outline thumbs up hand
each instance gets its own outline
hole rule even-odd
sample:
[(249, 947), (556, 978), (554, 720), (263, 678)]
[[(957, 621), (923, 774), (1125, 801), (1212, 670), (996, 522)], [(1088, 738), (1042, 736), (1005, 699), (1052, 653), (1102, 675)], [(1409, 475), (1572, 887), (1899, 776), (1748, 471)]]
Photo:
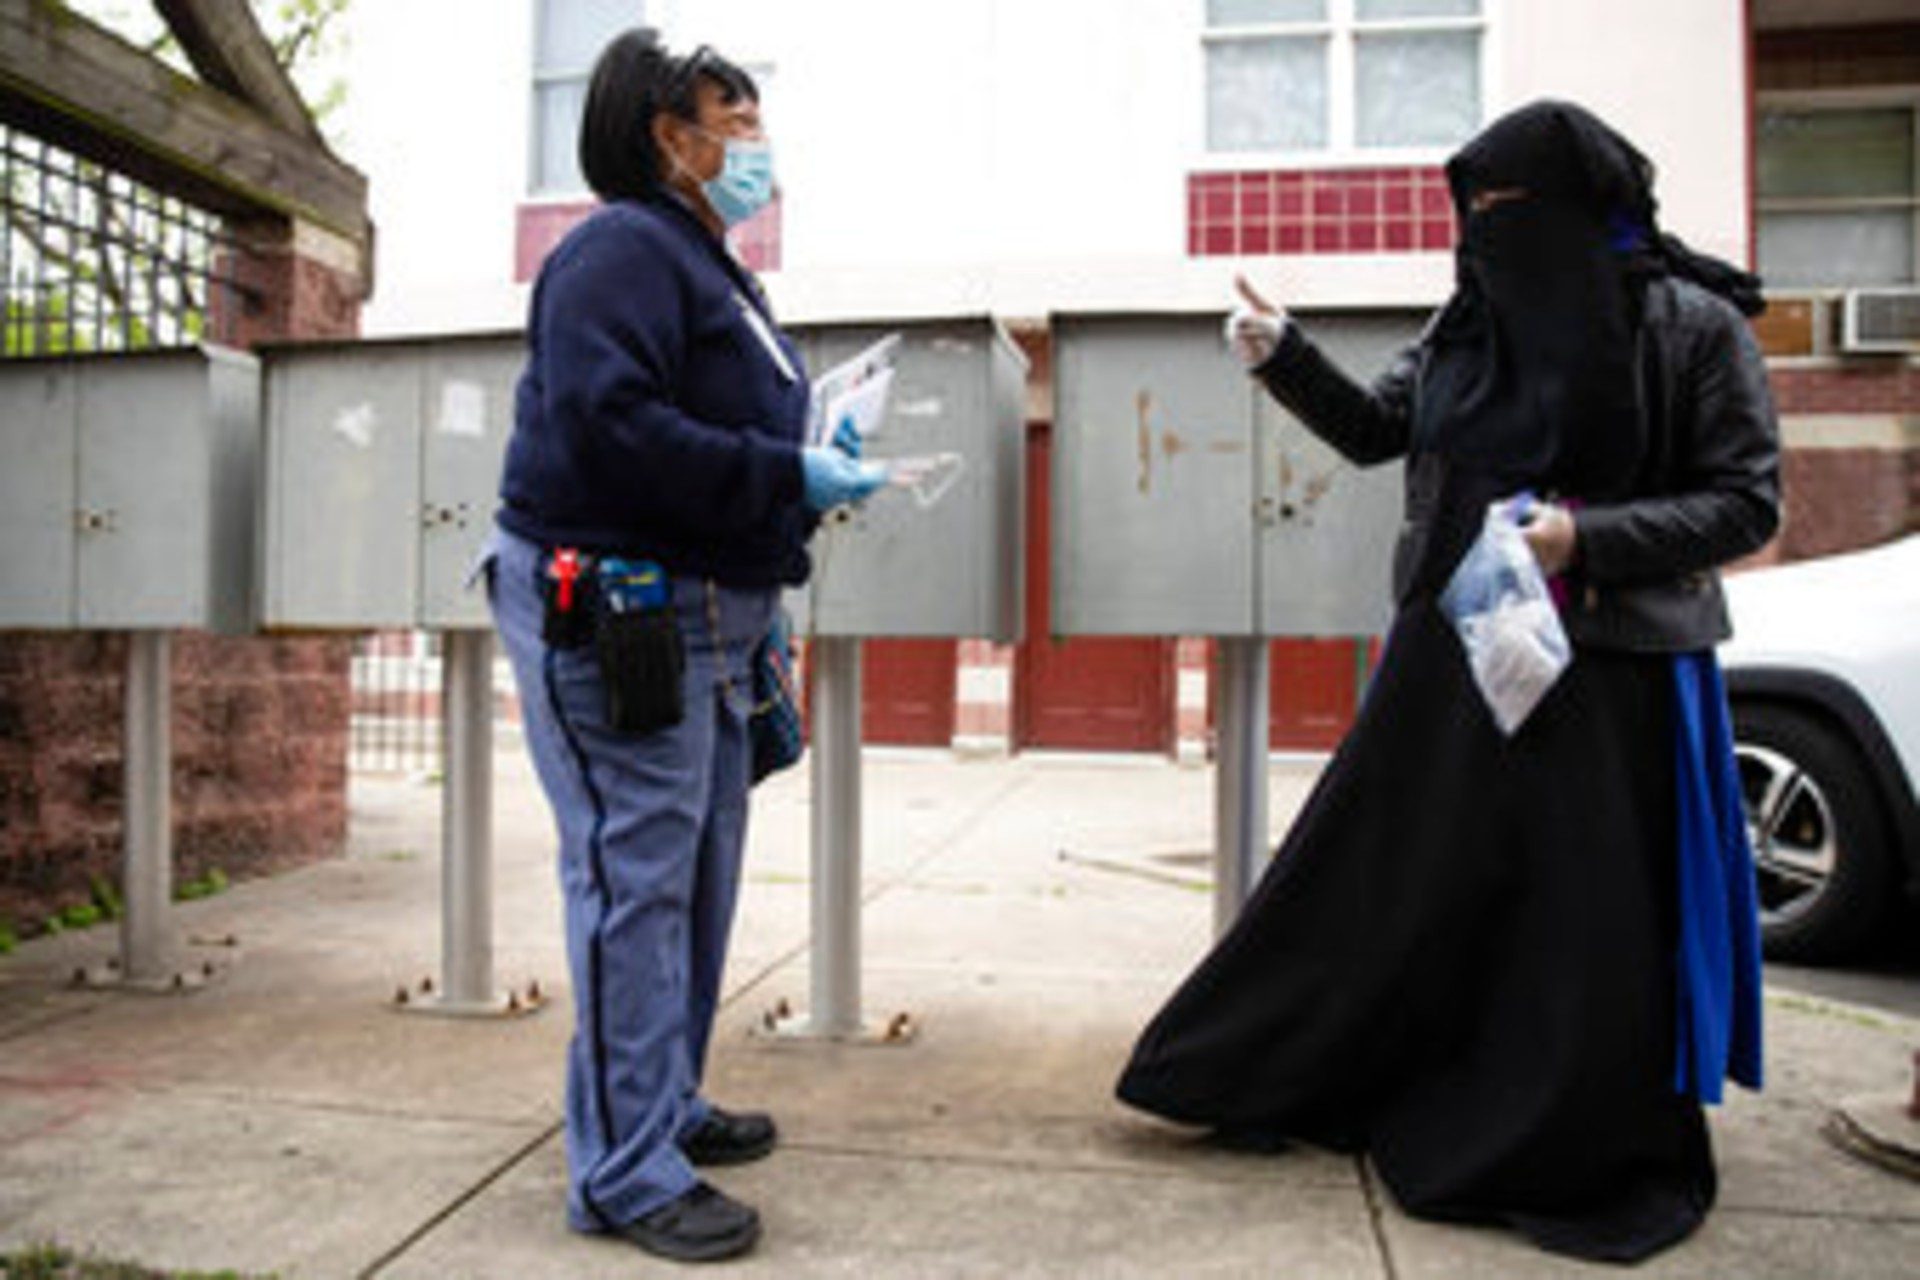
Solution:
[(1256, 369), (1271, 358), (1289, 321), (1284, 309), (1269, 301), (1254, 288), (1244, 275), (1237, 275), (1235, 282), (1239, 300), (1225, 322), (1224, 340), (1247, 369)]

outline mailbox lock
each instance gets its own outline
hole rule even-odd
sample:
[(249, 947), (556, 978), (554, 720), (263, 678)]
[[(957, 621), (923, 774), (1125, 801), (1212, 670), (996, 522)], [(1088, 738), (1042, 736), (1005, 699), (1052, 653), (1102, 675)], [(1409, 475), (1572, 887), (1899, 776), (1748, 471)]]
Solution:
[(461, 528), (468, 527), (470, 512), (470, 503), (461, 502), (452, 507), (431, 503), (424, 504), (422, 508), (422, 527), (428, 530), (450, 526)]
[(112, 509), (97, 510), (78, 509), (75, 514), (77, 529), (83, 533), (106, 533), (115, 531), (116, 521), (116, 514)]
[(454, 513), (450, 508), (429, 502), (422, 507), (422, 526), (429, 530), (448, 525), (454, 522)]

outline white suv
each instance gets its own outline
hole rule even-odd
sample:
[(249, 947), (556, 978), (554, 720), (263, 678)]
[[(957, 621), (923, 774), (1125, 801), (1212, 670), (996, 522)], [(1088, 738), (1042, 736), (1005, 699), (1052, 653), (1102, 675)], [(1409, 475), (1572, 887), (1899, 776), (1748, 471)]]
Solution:
[(1736, 635), (1720, 650), (1732, 703), (1736, 748), (1757, 864), (1764, 947), (1770, 958), (1804, 960), (1834, 959), (1867, 946), (1920, 895), (1920, 627), (1920, 534), (1873, 549), (1730, 575), (1726, 586)]

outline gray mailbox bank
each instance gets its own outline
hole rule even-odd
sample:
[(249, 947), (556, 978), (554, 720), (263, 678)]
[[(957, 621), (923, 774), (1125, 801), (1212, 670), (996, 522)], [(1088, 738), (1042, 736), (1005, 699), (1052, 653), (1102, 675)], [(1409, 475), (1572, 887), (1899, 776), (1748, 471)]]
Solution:
[(282, 347), (266, 353), (266, 457), (262, 508), (261, 625), (271, 630), (422, 628), (442, 632), (442, 696), (446, 757), (443, 817), (441, 982), (436, 994), (406, 1007), (458, 1014), (492, 1014), (528, 1007), (494, 989), (491, 875), (491, 621), (483, 593), (467, 589), (472, 566), (490, 525), (525, 345), (516, 333)]
[(140, 987), (187, 982), (168, 968), (171, 879), (169, 631), (188, 628), (235, 632), (250, 626), (254, 533), (254, 479), (259, 457), (258, 368), (252, 357), (218, 348), (12, 361), (0, 365), (0, 543), (7, 551), (0, 577), (0, 629), (108, 630), (129, 632), (125, 722), (122, 954), (115, 978)]
[[(503, 1001), (493, 988), (489, 859), (490, 620), (482, 593), (467, 588), (472, 564), (491, 524), (525, 348), (520, 334), (281, 347), (266, 356), (266, 454), (260, 595), (262, 626), (273, 629), (420, 627), (443, 632), (448, 765), (444, 809), (442, 986), (429, 1008), (461, 1013), (499, 1011)], [(788, 598), (799, 632), (811, 640), (815, 954), (812, 1007), (790, 1030), (841, 1037), (859, 1034), (859, 642), (867, 636), (962, 636), (1014, 641), (1020, 632), (1023, 359), (995, 322), (982, 318), (796, 328), (810, 370), (826, 369), (888, 333), (901, 334), (889, 409), (867, 451), (873, 459), (952, 452), (965, 460), (952, 485), (925, 507), (904, 491), (887, 491), (825, 523), (814, 544), (816, 578)]]
[(891, 332), (901, 335), (887, 411), (865, 454), (875, 460), (949, 453), (960, 456), (960, 471), (934, 502), (923, 505), (904, 490), (881, 490), (859, 508), (829, 516), (813, 542), (813, 581), (787, 599), (798, 631), (810, 639), (813, 945), (809, 1009), (779, 1028), (783, 1033), (844, 1039), (887, 1035), (862, 1020), (860, 988), (860, 641), (869, 637), (972, 637), (1012, 643), (1021, 637), (1024, 594), (1024, 402), (1026, 361), (997, 322), (986, 317), (794, 328), (811, 372), (817, 376)]
[(241, 352), (204, 348), (140, 354), (7, 361), (0, 371), (0, 533), (7, 550), (7, 568), (0, 580), (0, 627), (16, 629), (158, 630), (192, 628), (237, 632), (251, 626), (250, 582), (253, 562), (254, 475), (259, 451), (257, 364)]
[(1020, 638), (1023, 600), (1023, 419), (1026, 361), (996, 321), (985, 318), (865, 325), (799, 327), (795, 331), (811, 371), (819, 374), (892, 332), (901, 336), (887, 414), (865, 453), (873, 460), (952, 452), (963, 460), (956, 480), (931, 506), (923, 507), (905, 492), (884, 491), (843, 519), (827, 521), (813, 542), (814, 580), (789, 602), (798, 629), (815, 637), (968, 637), (1009, 643)]
[[(1216, 921), (1222, 928), (1236, 914), (1266, 853), (1267, 638), (1378, 633), (1390, 618), (1390, 560), (1402, 508), (1399, 464), (1359, 470), (1321, 442), (1250, 379), (1223, 343), (1221, 316), (1055, 316), (1054, 618), (1061, 634), (1209, 635), (1218, 639), (1220, 693), (1216, 850)], [(1303, 320), (1323, 350), (1358, 379), (1368, 380), (1418, 334), (1423, 315), (1314, 316)]]
[(465, 589), (471, 566), (491, 524), (503, 451), (512, 425), (514, 388), (525, 357), (520, 334), (332, 344), (278, 348), (267, 353), (267, 456), (260, 622), (267, 628), (486, 630), (491, 624), (483, 595)]

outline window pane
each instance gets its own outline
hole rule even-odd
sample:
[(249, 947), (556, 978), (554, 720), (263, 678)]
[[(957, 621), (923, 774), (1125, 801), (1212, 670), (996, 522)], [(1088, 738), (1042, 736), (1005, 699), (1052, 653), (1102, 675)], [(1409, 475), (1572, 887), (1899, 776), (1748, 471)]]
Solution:
[(548, 82), (535, 88), (533, 183), (536, 193), (566, 193), (584, 191), (586, 184), (578, 166), (577, 139), (586, 92), (586, 80)]
[(536, 64), (539, 69), (550, 72), (583, 71), (589, 70), (601, 49), (618, 33), (628, 28), (645, 24), (645, 0), (540, 0), (536, 44)]
[(1207, 24), (1211, 26), (1290, 22), (1317, 22), (1326, 20), (1326, 0), (1207, 0)]
[(1758, 251), (1759, 269), (1769, 289), (1903, 284), (1915, 281), (1915, 217), (1910, 211), (1883, 211), (1803, 214), (1762, 213), (1759, 220)]
[(1405, 18), (1478, 16), (1482, 10), (1480, 0), (1356, 0), (1356, 18), (1363, 22)]
[(1239, 40), (1207, 46), (1208, 147), (1216, 151), (1316, 149), (1327, 146), (1328, 128), (1327, 40), (1310, 36), (1303, 38)]
[(1479, 35), (1474, 32), (1432, 32), (1389, 35), (1367, 35), (1355, 39), (1357, 140), (1361, 146), (1402, 146), (1453, 145), (1467, 140), (1478, 127), (1480, 114)]
[(1759, 117), (1757, 147), (1757, 187), (1761, 198), (1903, 196), (1915, 194), (1914, 151), (1914, 111), (1906, 107), (1841, 111), (1765, 111)]

